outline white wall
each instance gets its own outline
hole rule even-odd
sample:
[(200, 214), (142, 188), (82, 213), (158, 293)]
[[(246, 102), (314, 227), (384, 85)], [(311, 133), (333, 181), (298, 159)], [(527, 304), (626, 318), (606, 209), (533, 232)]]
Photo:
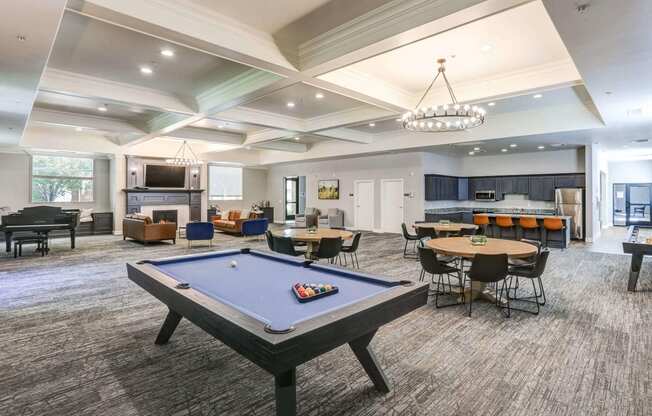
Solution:
[(652, 183), (652, 160), (634, 160), (632, 161), (611, 161), (607, 162), (607, 168), (602, 170), (607, 172), (606, 207), (606, 225), (613, 225), (613, 185), (625, 183)]
[[(0, 206), (8, 206), (14, 211), (26, 206), (43, 205), (42, 203), (31, 204), (30, 199), (30, 156), (24, 153), (0, 153)], [(94, 202), (66, 203), (47, 203), (47, 205), (60, 206), (67, 208), (92, 208), (97, 212), (112, 212), (110, 199), (109, 182), (110, 172), (108, 159), (95, 159), (94, 164), (95, 173), (94, 192)]]
[[(275, 209), (275, 221), (283, 221), (284, 209), (283, 177), (288, 176), (306, 176), (306, 207), (324, 210), (331, 208), (338, 208), (344, 211), (345, 226), (353, 228), (354, 181), (360, 179), (372, 179), (375, 183), (375, 228), (380, 228), (380, 179), (404, 179), (404, 193), (411, 193), (413, 197), (407, 197), (404, 204), (405, 214), (404, 221), (409, 223), (423, 218), (423, 154), (416, 152), (412, 153), (401, 153), (323, 161), (292, 164), (277, 165), (270, 167), (267, 177), (267, 186), (268, 198)], [(317, 196), (317, 185), (319, 179), (339, 179), (340, 193), (340, 200), (319, 200)]]
[(461, 176), (483, 176), (527, 174), (566, 173), (585, 173), (585, 161), (584, 148), (563, 150), (493, 155), (466, 156), (461, 159)]

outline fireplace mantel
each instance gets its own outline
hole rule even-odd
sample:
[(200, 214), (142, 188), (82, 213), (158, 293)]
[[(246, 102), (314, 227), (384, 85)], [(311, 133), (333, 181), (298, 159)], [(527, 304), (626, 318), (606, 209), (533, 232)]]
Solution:
[(126, 211), (128, 214), (141, 212), (143, 206), (185, 205), (189, 206), (190, 218), (191, 221), (201, 221), (201, 201), (204, 190), (198, 189), (137, 189), (129, 188), (122, 191), (126, 193)]

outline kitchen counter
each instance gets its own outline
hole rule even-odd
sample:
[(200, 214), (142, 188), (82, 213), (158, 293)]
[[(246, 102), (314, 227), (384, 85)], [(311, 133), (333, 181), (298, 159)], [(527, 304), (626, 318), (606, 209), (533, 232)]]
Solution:
[(537, 219), (552, 218), (559, 218), (563, 220), (570, 221), (572, 217), (570, 216), (548, 215), (527, 214), (503, 213), (482, 213), (489, 217), (493, 218), (497, 216), (510, 216), (513, 218), (520, 218), (521, 216), (532, 217)]

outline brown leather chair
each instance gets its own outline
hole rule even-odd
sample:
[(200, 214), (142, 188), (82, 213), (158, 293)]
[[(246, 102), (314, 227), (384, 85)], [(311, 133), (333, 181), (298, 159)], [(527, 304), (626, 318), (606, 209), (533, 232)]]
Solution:
[(153, 223), (150, 217), (139, 215), (129, 215), (123, 219), (123, 239), (129, 238), (146, 244), (150, 242), (155, 242), (167, 240), (172, 240), (173, 245), (176, 243), (177, 223)]

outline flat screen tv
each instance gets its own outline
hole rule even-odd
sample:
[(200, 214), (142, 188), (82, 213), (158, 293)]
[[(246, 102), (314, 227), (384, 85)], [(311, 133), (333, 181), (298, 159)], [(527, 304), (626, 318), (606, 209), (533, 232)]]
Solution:
[(186, 170), (186, 166), (177, 166), (155, 165), (150, 164), (145, 166), (145, 186), (153, 188), (185, 188)]

